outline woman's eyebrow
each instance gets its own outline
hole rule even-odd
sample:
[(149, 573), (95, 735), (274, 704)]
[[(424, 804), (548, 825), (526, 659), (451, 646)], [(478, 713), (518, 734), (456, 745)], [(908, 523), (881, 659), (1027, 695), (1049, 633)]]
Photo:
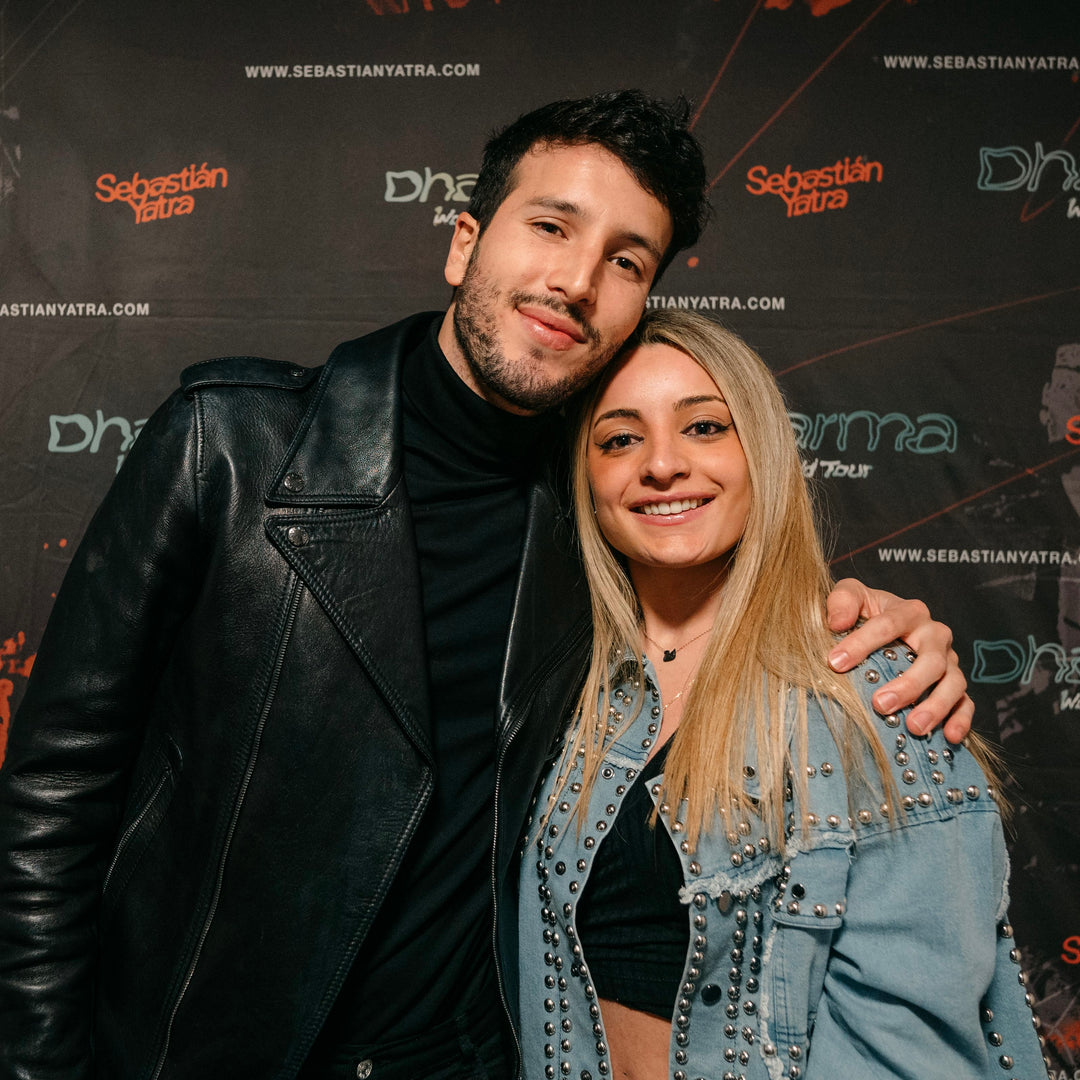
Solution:
[(604, 420), (616, 418), (621, 419), (641, 420), (641, 415), (638, 410), (629, 408), (616, 408), (594, 417), (593, 426)]
[(713, 394), (711, 395), (699, 395), (683, 398), (675, 402), (672, 410), (677, 412), (688, 408), (692, 408), (705, 403), (712, 402), (716, 402), (726, 405), (726, 401), (721, 394)]

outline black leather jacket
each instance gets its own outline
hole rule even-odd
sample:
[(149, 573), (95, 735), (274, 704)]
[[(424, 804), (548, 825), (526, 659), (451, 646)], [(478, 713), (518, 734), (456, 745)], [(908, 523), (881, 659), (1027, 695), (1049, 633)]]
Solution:
[[(0, 794), (0, 1076), (52, 1080), (294, 1077), (384, 897), (432, 789), (432, 763), (417, 560), (401, 470), (399, 362), (431, 324), (427, 314), (340, 346), (318, 371), (245, 356), (211, 361), (185, 371), (181, 387), (148, 422), (76, 553), (41, 645), (22, 708), (13, 720)], [(565, 518), (549, 487), (535, 484), (500, 693), (492, 882), (497, 936), (505, 932), (503, 986), (516, 988), (514, 889), (517, 837), (542, 763), (581, 675), (587, 633), (586, 594)]]

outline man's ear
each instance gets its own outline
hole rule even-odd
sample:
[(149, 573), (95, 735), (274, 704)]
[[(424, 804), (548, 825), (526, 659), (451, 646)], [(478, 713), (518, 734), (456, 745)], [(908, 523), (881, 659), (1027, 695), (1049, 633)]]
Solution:
[(455, 222), (453, 236), (444, 269), (444, 275), (447, 283), (456, 288), (462, 283), (473, 250), (479, 238), (480, 226), (476, 219), (467, 212), (460, 212)]

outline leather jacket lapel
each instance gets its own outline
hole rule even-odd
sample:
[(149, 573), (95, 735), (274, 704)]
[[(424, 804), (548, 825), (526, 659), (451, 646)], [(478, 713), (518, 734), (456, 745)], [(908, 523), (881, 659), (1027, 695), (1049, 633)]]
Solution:
[(496, 899), (496, 933), (505, 984), (513, 1000), (516, 996), (516, 922), (505, 889), (514, 890), (519, 837), (539, 775), (555, 741), (567, 722), (588, 661), (590, 637), (588, 594), (572, 522), (550, 486), (537, 482), (532, 492), (512, 621), (500, 688), (496, 785), (496, 842), (494, 860)]
[(315, 397), (296, 434), (267, 495), (267, 503), (286, 506), (311, 506), (376, 505), (385, 500), (402, 473), (401, 367), (406, 354), (418, 344), (435, 314), (427, 313), (338, 346), (331, 355), (320, 378)]
[(402, 359), (427, 331), (433, 314), (416, 317), (337, 348), (328, 362), (313, 401), (267, 495), (267, 506), (281, 508), (267, 519), (266, 528), (271, 540), (307, 585), (359, 659), (417, 748), (430, 762), (432, 755), (420, 579), (412, 524), (402, 473), (400, 379)]
[[(588, 594), (571, 517), (560, 503), (550, 482), (542, 480), (535, 483), (531, 495), (512, 619), (501, 681), (498, 707), (499, 735), (503, 740), (514, 718), (511, 714), (517, 704), (535, 691), (537, 681), (551, 667), (555, 656), (578, 644), (577, 640), (589, 623)], [(557, 730), (565, 718), (557, 717), (552, 720), (553, 730)]]

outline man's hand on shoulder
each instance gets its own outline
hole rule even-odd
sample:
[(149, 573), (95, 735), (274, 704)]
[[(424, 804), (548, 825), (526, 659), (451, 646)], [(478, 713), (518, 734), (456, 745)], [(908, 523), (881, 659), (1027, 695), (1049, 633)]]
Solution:
[[(915, 703), (928, 689), (931, 693), (910, 712), (906, 725), (915, 734), (923, 734), (944, 723), (944, 734), (950, 742), (959, 743), (970, 730), (975, 706), (966, 692), (967, 683), (952, 647), (953, 634), (947, 626), (932, 619), (926, 604), (916, 600), (904, 600), (888, 592), (867, 587), (854, 578), (840, 580), (827, 600), (828, 625), (834, 632), (851, 631), (829, 654), (830, 667), (839, 672), (850, 670), (877, 649), (902, 639), (918, 656), (908, 671), (879, 688), (873, 696), (874, 707), (884, 715)], [(856, 629), (852, 629), (859, 620), (866, 620)]]

